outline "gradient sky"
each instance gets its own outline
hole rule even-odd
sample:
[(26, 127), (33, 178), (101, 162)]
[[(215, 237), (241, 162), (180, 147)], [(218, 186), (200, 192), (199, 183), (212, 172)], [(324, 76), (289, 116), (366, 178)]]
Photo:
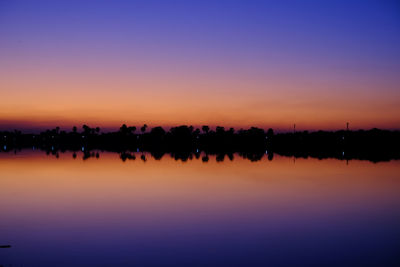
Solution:
[(63, 1), (34, 1), (0, 0), (0, 129), (13, 128), (31, 129), (43, 127), (80, 125), (84, 123), (105, 128), (116, 127), (124, 123), (135, 125), (146, 123), (150, 126), (186, 124), (200, 125), (204, 124), (240, 127), (255, 126), (289, 130), (295, 122), (298, 129), (342, 129), (348, 120), (351, 128), (368, 128), (375, 127), (400, 129), (400, 5), (398, 1), (299, 1)]

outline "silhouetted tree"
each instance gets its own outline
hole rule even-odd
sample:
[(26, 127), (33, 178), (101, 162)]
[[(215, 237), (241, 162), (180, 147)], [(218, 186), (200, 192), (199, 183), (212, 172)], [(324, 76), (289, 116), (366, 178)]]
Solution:
[(127, 134), (128, 130), (128, 128), (126, 124), (123, 124), (120, 128), (120, 132), (124, 134)]
[(161, 137), (165, 135), (165, 131), (162, 127), (158, 126), (159, 127), (155, 127), (151, 129), (150, 134), (154, 136)]
[(223, 134), (225, 132), (224, 127), (220, 126), (217, 126), (216, 129), (216, 133), (219, 134)]
[(89, 135), (91, 131), (91, 128), (89, 126), (85, 125), (82, 126), (84, 134)]
[(269, 128), (267, 132), (267, 138), (269, 139), (273, 137), (274, 133), (273, 129), (271, 128)]
[[(147, 151), (152, 153), (156, 158), (163, 153), (170, 153), (176, 159), (184, 161), (193, 157), (200, 158), (203, 151), (207, 155), (217, 155), (217, 161), (222, 160), (223, 155), (227, 155), (230, 160), (233, 153), (237, 152), (243, 157), (253, 161), (259, 160), (267, 155), (268, 159), (272, 161), (273, 153), (286, 156), (325, 158), (333, 157), (340, 159), (365, 159), (375, 162), (393, 159), (400, 159), (400, 131), (393, 131), (374, 129), (369, 130), (349, 131), (343, 130), (334, 132), (322, 131), (311, 132), (301, 131), (275, 134), (271, 128), (266, 132), (262, 129), (254, 127), (249, 129), (236, 131), (232, 128), (226, 131), (223, 127), (218, 126), (216, 131), (210, 131), (208, 126), (202, 126), (205, 135), (200, 135), (199, 129), (193, 130), (193, 126), (183, 126), (173, 127), (167, 132), (161, 127), (154, 127), (149, 133), (145, 133), (147, 125), (143, 127), (144, 134), (139, 138), (131, 138), (130, 134), (137, 128), (123, 125), (118, 132), (102, 133), (99, 137), (100, 127), (92, 128), (83, 124), (83, 139), (77, 133), (77, 129), (74, 125), (71, 130), (76, 134), (69, 134), (57, 127), (37, 134), (24, 134), (17, 130), (0, 132), (0, 150), (8, 152), (13, 150), (16, 154), (21, 148), (41, 149), (52, 155), (57, 156), (59, 152), (83, 150), (85, 158), (98, 156), (94, 152), (88, 153), (96, 149), (108, 151)], [(127, 134), (122, 136), (121, 131)], [(209, 159), (205, 156), (203, 160)]]
[(136, 127), (134, 126), (130, 126), (132, 127), (128, 127), (128, 130), (130, 134), (134, 134), (135, 130), (136, 132)]
[(202, 125), (202, 131), (207, 134), (208, 134), (209, 130), (210, 130), (209, 126), (204, 125), (203, 127)]
[(144, 133), (146, 130), (148, 126), (146, 125), (148, 124), (144, 124), (141, 128), (142, 133)]

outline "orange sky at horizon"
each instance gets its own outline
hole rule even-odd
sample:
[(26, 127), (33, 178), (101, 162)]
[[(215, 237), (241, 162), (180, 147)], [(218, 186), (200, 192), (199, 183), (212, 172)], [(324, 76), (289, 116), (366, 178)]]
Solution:
[(123, 124), (140, 126), (146, 123), (149, 127), (187, 125), (199, 126), (203, 125), (242, 128), (253, 126), (284, 131), (291, 131), (295, 123), (298, 130), (343, 130), (349, 121), (351, 129), (400, 129), (400, 31), (397, 6), (391, 3), (352, 3), (336, 1), (328, 3), (315, 2), (312, 6), (302, 3), (285, 4), (280, 1), (249, 3), (245, 1), (182, 2), (174, 6), (162, 1), (131, 2), (115, 1), (102, 3), (61, 1), (41, 3), (15, 3), (11, 1), (0, 5), (0, 130), (52, 128), (58, 126), (68, 129), (85, 124), (106, 129), (117, 128)]
[[(341, 205), (347, 207), (350, 199), (354, 199), (355, 203), (370, 209), (373, 203), (398, 197), (397, 190), (400, 184), (396, 175), (399, 168), (399, 162), (395, 161), (373, 164), (369, 162), (355, 160), (346, 165), (346, 162), (337, 160), (299, 159), (294, 163), (292, 158), (276, 156), (272, 161), (264, 160), (253, 162), (235, 155), (234, 161), (217, 162), (212, 155), (209, 162), (205, 163), (200, 160), (193, 160), (186, 162), (177, 161), (166, 155), (159, 161), (149, 156), (146, 162), (138, 160), (122, 162), (117, 154), (102, 152), (99, 159), (81, 160), (79, 154), (77, 159), (72, 159), (72, 153), (62, 153), (58, 159), (44, 154), (25, 150), (22, 154), (0, 156), (0, 166), (5, 174), (1, 182), (2, 193), (0, 197), (4, 212), (14, 214), (16, 206), (26, 211), (22, 214), (31, 214), (33, 205), (40, 210), (59, 210), (60, 206), (74, 208), (70, 211), (76, 213), (86, 205), (93, 212), (104, 213), (104, 207), (118, 203), (124, 207), (128, 205), (130, 210), (134, 207), (139, 210), (152, 208), (162, 213), (166, 205), (193, 210), (188, 203), (197, 204), (199, 199), (212, 210), (219, 204), (218, 210), (235, 211), (240, 207), (246, 209), (247, 204), (259, 198), (269, 200), (260, 205), (271, 205), (279, 215), (282, 205), (288, 204), (287, 208), (298, 208), (293, 206), (292, 199), (300, 200), (305, 204), (317, 206), (322, 203), (321, 209), (326, 210), (327, 200), (332, 206)], [(337, 200), (338, 193), (346, 197), (347, 201)], [(371, 206), (365, 205), (366, 201), (370, 202)], [(377, 188), (379, 193), (386, 192), (377, 196)], [(359, 202), (361, 196), (365, 201)], [(26, 197), (18, 197), (21, 193)], [(25, 203), (29, 198), (30, 204)], [(7, 205), (11, 201), (14, 205)]]
[[(160, 79), (156, 81), (143, 79), (139, 80), (120, 79), (127, 84), (115, 83), (113, 90), (109, 77), (101, 82), (93, 82), (94, 75), (85, 79), (75, 77), (57, 86), (57, 77), (48, 80), (25, 76), (24, 82), (8, 78), (8, 83), (1, 81), (0, 86), (10, 88), (6, 95), (0, 92), (2, 104), (0, 111), (0, 127), (39, 128), (60, 126), (69, 128), (74, 125), (86, 124), (106, 128), (115, 128), (124, 123), (138, 126), (145, 123), (151, 126), (202, 125), (233, 127), (237, 128), (253, 126), (286, 130), (290, 130), (296, 122), (297, 129), (310, 130), (324, 129), (328, 130), (343, 129), (348, 121), (353, 129), (364, 128), (376, 128), (398, 129), (400, 125), (400, 98), (389, 94), (378, 99), (368, 89), (356, 90), (341, 90), (330, 90), (335, 85), (325, 86), (321, 83), (309, 82), (310, 86), (300, 79), (288, 82), (270, 81), (254, 81), (248, 85), (253, 90), (246, 90), (246, 79), (219, 80), (214, 82), (195, 80), (191, 82), (187, 80), (180, 81), (177, 75), (164, 82)], [(366, 93), (358, 95), (359, 90)]]

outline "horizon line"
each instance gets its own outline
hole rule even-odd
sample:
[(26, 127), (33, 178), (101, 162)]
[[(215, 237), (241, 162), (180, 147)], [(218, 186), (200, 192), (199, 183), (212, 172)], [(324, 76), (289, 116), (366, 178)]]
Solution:
[[(342, 128), (313, 128), (300, 128), (297, 124), (293, 124), (291, 128), (282, 129), (282, 127), (271, 127), (255, 125), (247, 126), (228, 126), (220, 125), (200, 124), (202, 125), (194, 124), (178, 124), (173, 126), (168, 124), (168, 126), (164, 125), (154, 124), (155, 125), (145, 123), (147, 127), (146, 133), (153, 128), (157, 127), (161, 127), (166, 130), (176, 127), (185, 126), (189, 127), (191, 126), (195, 129), (200, 129), (201, 131), (203, 126), (208, 126), (210, 130), (214, 130), (218, 127), (222, 127), (226, 130), (232, 128), (236, 131), (249, 129), (253, 127), (265, 130), (271, 129), (277, 133), (306, 132), (315, 132), (322, 131), (333, 132), (346, 130), (353, 131), (358, 131), (362, 130), (366, 131), (375, 129), (389, 131), (400, 131), (400, 128), (382, 127), (359, 127), (353, 128), (349, 127), (347, 130), (346, 126)], [(145, 124), (138, 124), (136, 125), (123, 123), (118, 126), (105, 126), (101, 127), (94, 124), (78, 124), (70, 126), (59, 126), (55, 125), (50, 127), (46, 126), (28, 126), (10, 127), (6, 125), (0, 125), (0, 132), (8, 132), (19, 131), (25, 134), (33, 134), (55, 129), (59, 127), (60, 131), (72, 132), (73, 127), (77, 127), (78, 133), (82, 129), (84, 125), (88, 126), (91, 128), (100, 128), (100, 132), (104, 133), (108, 133), (118, 131), (123, 124), (129, 127), (133, 126), (137, 128), (136, 131), (140, 134), (140, 128)]]

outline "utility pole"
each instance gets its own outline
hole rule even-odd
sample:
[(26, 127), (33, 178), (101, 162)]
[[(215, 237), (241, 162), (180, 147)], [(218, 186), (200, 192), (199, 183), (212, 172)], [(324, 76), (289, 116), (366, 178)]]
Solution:
[(347, 122), (346, 125), (347, 131), (349, 131), (349, 122)]
[(293, 133), (297, 132), (296, 131), (296, 124), (294, 124)]

